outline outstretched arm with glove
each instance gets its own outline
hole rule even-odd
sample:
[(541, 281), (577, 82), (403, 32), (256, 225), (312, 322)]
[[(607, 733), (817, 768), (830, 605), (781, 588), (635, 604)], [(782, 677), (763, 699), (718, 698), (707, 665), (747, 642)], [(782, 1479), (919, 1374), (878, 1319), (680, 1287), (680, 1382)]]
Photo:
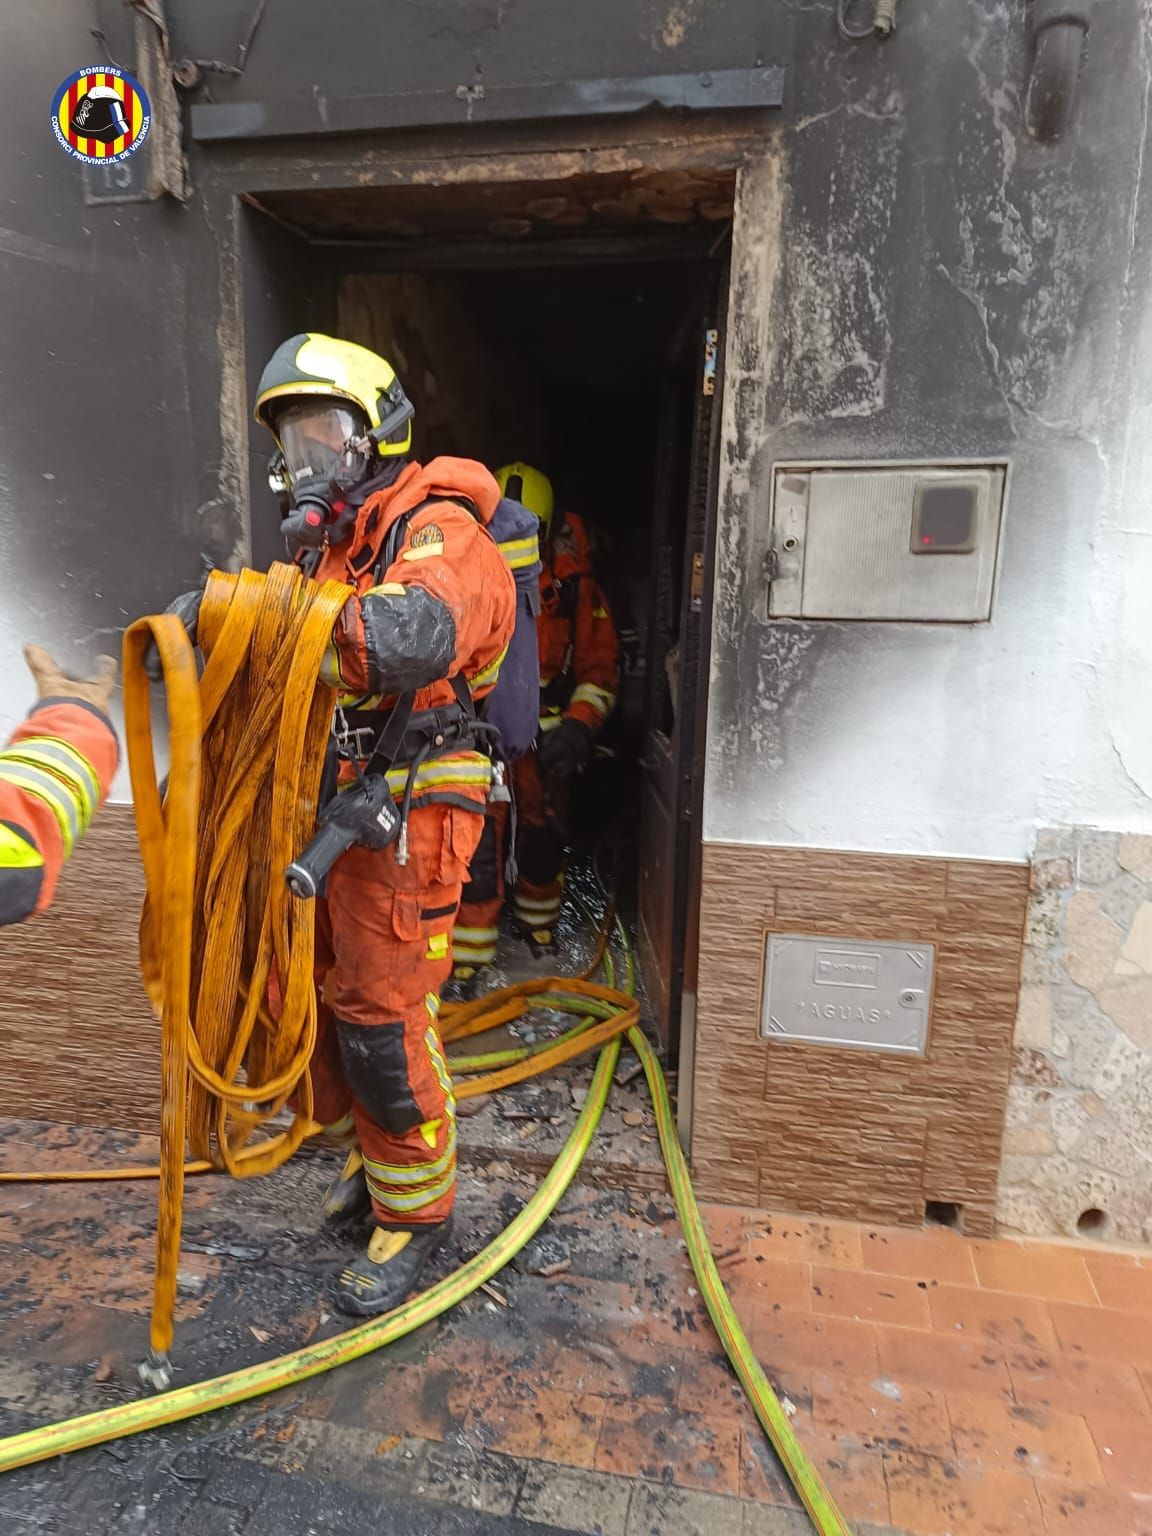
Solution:
[(618, 640), (604, 594), (596, 581), (588, 575), (580, 580), (580, 592), (573, 623), (572, 671), (576, 685), (558, 725), (544, 731), (537, 746), (540, 768), (547, 777), (564, 781), (580, 771), (588, 761), (595, 740), (614, 705), (619, 684), (618, 667)]
[(101, 656), (90, 679), (77, 681), (65, 675), (46, 650), (29, 644), (23, 653), (37, 683), (39, 700), (27, 720), (16, 729), (0, 756), (0, 926), (15, 923), (46, 908), (52, 900), (60, 869), (105, 797), (118, 764), (119, 748), (107, 711), (116, 675), (115, 659)]

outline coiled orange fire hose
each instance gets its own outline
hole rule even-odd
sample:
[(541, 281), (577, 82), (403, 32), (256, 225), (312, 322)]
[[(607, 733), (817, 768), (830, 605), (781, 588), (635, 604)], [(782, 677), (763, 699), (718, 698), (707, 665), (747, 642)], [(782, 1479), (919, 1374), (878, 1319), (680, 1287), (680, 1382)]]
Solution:
[[(312, 906), (290, 894), (282, 872), (311, 835), (333, 696), (317, 679), (321, 657), (348, 589), (334, 582), (318, 588), (289, 567), (274, 566), (269, 574), (212, 575), (206, 588), (198, 636), (208, 662), (200, 684), (184, 626), (173, 615), (141, 620), (125, 636), (126, 727), (148, 897), (141, 929), (141, 970), (162, 1025), (161, 1166), (0, 1176), (0, 1181), (161, 1177), (149, 1382), (167, 1387), (185, 1173), (219, 1167), (239, 1177), (276, 1168), (314, 1131), (307, 1066), (315, 1036)], [(0, 1471), (167, 1424), (295, 1383), (392, 1342), (452, 1306), (501, 1268), (546, 1220), (573, 1176), (604, 1109), (624, 1030), (644, 1065), (669, 1178), (702, 1297), (749, 1399), (820, 1536), (848, 1536), (848, 1527), (797, 1439), (733, 1312), (709, 1249), (657, 1057), (638, 1026), (631, 947), (624, 926), (614, 921), (627, 972), (624, 992), (588, 980), (602, 960), (610, 984), (615, 974), (606, 946), (613, 919), (609, 909), (592, 964), (582, 978), (536, 978), (443, 1013), (444, 1039), (458, 1041), (508, 1022), (533, 1006), (564, 1007), (582, 1021), (549, 1045), (452, 1060), (455, 1072), (476, 1073), (454, 1087), (462, 1099), (540, 1074), (596, 1046), (602, 1047), (585, 1106), (549, 1175), (510, 1226), (457, 1272), (383, 1317), (281, 1358), (139, 1402), (126, 1403), (0, 1440)], [(141, 660), (151, 635), (163, 662), (170, 724), (170, 788), (163, 804), (156, 785), (148, 684)], [(251, 1139), (295, 1092), (295, 1118), (287, 1132)], [(264, 1002), (274, 966), (283, 1003), (275, 1019)], [(197, 1158), (185, 1165), (185, 1138)]]
[[(334, 581), (318, 587), (292, 566), (277, 564), (267, 573), (211, 574), (199, 615), (197, 639), (206, 660), (200, 681), (183, 623), (172, 614), (143, 619), (126, 631), (124, 650), (125, 724), (138, 831), (147, 884), (140, 943), (142, 976), (162, 1029), (162, 1115), (156, 1263), (148, 1359), (140, 1369), (150, 1386), (168, 1386), (186, 1171), (211, 1166), (241, 1177), (272, 1171), (315, 1131), (308, 1066), (315, 1040), (314, 905), (291, 894), (282, 873), (314, 831), (321, 774), (335, 696), (318, 678), (323, 654), (350, 589)], [(535, 1056), (459, 1084), (458, 1098), (485, 1094), (554, 1067), (605, 1042), (638, 1022), (635, 1001)], [(151, 638), (163, 664), (171, 736), (169, 790), (163, 802), (157, 789), (149, 685), (141, 660)], [(256, 1133), (292, 1099), (291, 1127), (270, 1136)], [(573, 979), (571, 991), (601, 1002), (615, 995), (589, 980)], [(281, 1000), (276, 1018), (268, 1012), (268, 983), (274, 976)], [(465, 1029), (484, 1003), (460, 1011), (453, 1027)], [(533, 981), (509, 991), (526, 999), (541, 988)]]
[[(312, 1093), (307, 1069), (316, 1034), (313, 908), (289, 892), (282, 872), (312, 834), (334, 695), (318, 678), (323, 654), (350, 589), (337, 582), (316, 585), (291, 566), (274, 565), (268, 575), (212, 573), (206, 586), (197, 633), (206, 664), (201, 681), (182, 622), (171, 614), (142, 620), (128, 629), (124, 644), (125, 725), (138, 831), (148, 891), (141, 923), (141, 971), (162, 1031), (161, 1167), (150, 1367), (163, 1385), (171, 1346), (182, 1218), (185, 1142), (195, 1158), (239, 1176), (268, 1172), (289, 1157), (312, 1128)], [(150, 639), (155, 641), (164, 670), (170, 726), (169, 792), (162, 803), (156, 780), (148, 680), (141, 661)], [(295, 1115), (287, 1132), (253, 1138), (295, 1093)], [(265, 998), (274, 969), (282, 1002), (278, 1018), (271, 1019)]]

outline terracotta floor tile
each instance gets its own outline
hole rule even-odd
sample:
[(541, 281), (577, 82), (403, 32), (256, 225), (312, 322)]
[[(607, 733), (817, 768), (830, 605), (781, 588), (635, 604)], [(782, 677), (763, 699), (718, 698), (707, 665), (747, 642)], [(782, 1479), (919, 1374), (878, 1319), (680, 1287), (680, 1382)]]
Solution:
[(715, 1356), (696, 1351), (684, 1351), (677, 1405), (681, 1411), (699, 1412), (709, 1416), (743, 1421), (746, 1414), (752, 1413), (739, 1381), (725, 1355)]
[(1152, 1436), (1147, 1419), (1095, 1413), (1089, 1417), (1089, 1426), (1097, 1447), (1105, 1480), (1118, 1489), (1152, 1498)]
[(1040, 1299), (1095, 1304), (1098, 1298), (1083, 1257), (1074, 1249), (1042, 1244), (1019, 1243), (1003, 1239), (972, 1243), (971, 1250), (980, 1285), (985, 1289), (1008, 1292)]
[[(706, 1416), (730, 1419), (740, 1424), (751, 1425), (756, 1417), (726, 1356), (685, 1351), (680, 1373), (680, 1387), (677, 1403), (682, 1411), (702, 1413)], [(811, 1385), (807, 1377), (799, 1373), (787, 1373), (783, 1377), (769, 1378), (778, 1396), (784, 1394), (797, 1412), (792, 1421), (798, 1430), (811, 1422)]]
[(742, 1246), (746, 1241), (751, 1226), (762, 1224), (765, 1214), (752, 1208), (721, 1206), (704, 1202), (700, 1208), (705, 1228), (714, 1252), (735, 1246)]
[(149, 1324), (146, 1315), (135, 1316), (89, 1303), (73, 1302), (61, 1297), (58, 1304), (45, 1302), (33, 1312), (24, 1313), (4, 1321), (2, 1328), (6, 1356), (24, 1361), (48, 1362), (60, 1367), (85, 1364), (106, 1356), (118, 1362), (117, 1375), (135, 1385), (135, 1367), (146, 1351)]
[(1007, 1399), (1011, 1396), (1011, 1381), (1004, 1357), (997, 1347), (966, 1337), (879, 1326), (876, 1330), (879, 1349), (881, 1374), (901, 1384), (911, 1384), (947, 1391), (956, 1390)]
[(509, 1455), (532, 1456), (543, 1432), (543, 1420), (540, 1408), (540, 1394), (532, 1389), (502, 1394), (485, 1387), (475, 1393), (465, 1414), (464, 1431), (471, 1441)]
[(762, 1428), (758, 1424), (742, 1428), (740, 1447), (740, 1497), (763, 1503), (799, 1509), (800, 1502), (779, 1460)]
[(789, 1217), (763, 1217), (748, 1227), (748, 1242), (753, 1255), (761, 1255), (765, 1258), (793, 1262), (807, 1262), (827, 1268), (860, 1268), (862, 1263), (861, 1228), (853, 1223)]
[(740, 1481), (740, 1427), (732, 1421), (663, 1407), (608, 1401), (595, 1454), (596, 1469), (722, 1494), (738, 1494)]
[(889, 1498), (882, 1452), (854, 1444), (850, 1438), (814, 1432), (804, 1437), (804, 1448), (821, 1475), (841, 1511), (849, 1521), (887, 1524), (889, 1520)]
[(579, 1397), (559, 1391), (527, 1392), (523, 1398), (486, 1398), (481, 1388), (474, 1397), (464, 1419), (464, 1431), (486, 1447), (505, 1454), (559, 1462), (573, 1467), (592, 1468), (605, 1410), (605, 1400), (592, 1396)]
[(1007, 1293), (941, 1286), (930, 1292), (929, 1301), (934, 1329), (943, 1335), (971, 1339), (1007, 1355), (1041, 1351), (1054, 1347), (1056, 1340), (1047, 1304), (1032, 1298), (1014, 1296)]
[(1036, 1484), (1049, 1536), (1152, 1536), (1152, 1504), (1112, 1488), (1065, 1483), (1055, 1479), (1044, 1479)]
[(877, 1375), (878, 1358), (874, 1325), (843, 1318), (782, 1309), (778, 1312), (764, 1313), (756, 1319), (753, 1336), (757, 1357), (770, 1376), (775, 1372), (826, 1370), (864, 1376)]
[(862, 1262), (865, 1269), (930, 1282), (976, 1285), (976, 1277), (969, 1244), (960, 1234), (941, 1228), (914, 1230), (886, 1227), (864, 1229), (862, 1236)]
[(1141, 1267), (1135, 1264), (1103, 1263), (1088, 1255), (1087, 1266), (1103, 1307), (1152, 1314), (1152, 1267)]
[[(848, 1520), (873, 1522), (886, 1525), (888, 1520), (888, 1502), (882, 1455), (843, 1438), (809, 1428), (802, 1432), (803, 1446)], [(757, 1427), (744, 1430), (741, 1447), (741, 1497), (762, 1503), (798, 1509), (800, 1502), (763, 1431)], [(715, 1536), (727, 1536), (727, 1532), (717, 1532)]]
[(440, 1442), (464, 1423), (476, 1386), (475, 1378), (468, 1374), (443, 1367), (431, 1370), (422, 1363), (398, 1365), (356, 1381), (341, 1383), (338, 1375), (331, 1416), (335, 1421), (379, 1429), (383, 1432), (401, 1433)]
[(948, 1394), (948, 1405), (958, 1462), (979, 1462), (988, 1467), (1014, 1471), (1032, 1477), (1054, 1476), (1089, 1483), (1102, 1481), (1100, 1464), (1087, 1423), (1082, 1416), (1058, 1412), (1031, 1405), (999, 1403), (980, 1395)]
[(847, 1270), (813, 1268), (812, 1309), (815, 1313), (829, 1314), (871, 1322), (880, 1322), (913, 1328), (930, 1329), (931, 1321), (926, 1291), (918, 1287), (923, 1284), (902, 1277)]
[(1129, 1413), (1147, 1418), (1152, 1416), (1152, 1408), (1136, 1371), (1130, 1366), (1069, 1356), (1056, 1351), (1051, 1356), (1015, 1361), (1009, 1368), (1015, 1398), (1020, 1402), (1063, 1411), (1088, 1415), (1095, 1411), (1111, 1414)]
[(590, 1469), (594, 1464), (596, 1450), (605, 1410), (605, 1400), (592, 1396), (576, 1397), (556, 1391), (542, 1395), (540, 1410), (543, 1417), (542, 1432), (534, 1455), (540, 1459)]
[(921, 1387), (899, 1386), (885, 1377), (861, 1378), (817, 1371), (812, 1384), (812, 1419), (818, 1433), (840, 1436), (854, 1444), (881, 1451), (906, 1450), (950, 1458), (955, 1453), (944, 1393)]
[(608, 1329), (601, 1337), (583, 1339), (571, 1347), (561, 1347), (556, 1351), (553, 1363), (553, 1384), (564, 1390), (643, 1402), (671, 1404), (677, 1400), (681, 1384), (682, 1364), (687, 1351), (660, 1348), (622, 1331)]
[(629, 1331), (635, 1339), (645, 1341), (657, 1349), (681, 1351), (686, 1349), (714, 1352), (719, 1341), (703, 1301), (689, 1298), (687, 1286), (676, 1292), (672, 1290), (667, 1310), (657, 1310), (649, 1300), (641, 1306), (641, 1315), (634, 1320)]
[(956, 1464), (926, 1456), (896, 1454), (884, 1458), (893, 1525), (916, 1536), (1038, 1536), (1044, 1524), (1035, 1486), (1031, 1480), (1013, 1472), (986, 1471), (981, 1474), (962, 1471)]
[(1152, 1368), (1152, 1316), (1129, 1313), (1102, 1307), (1090, 1307), (1064, 1303), (1050, 1303), (1050, 1312), (1060, 1343), (1069, 1354)]
[(648, 1296), (638, 1296), (635, 1288), (622, 1282), (596, 1279), (584, 1276), (564, 1275), (549, 1283), (549, 1302), (551, 1314), (558, 1324), (568, 1322), (582, 1331), (587, 1331), (589, 1314), (594, 1318), (597, 1329), (632, 1329), (638, 1314), (633, 1309), (639, 1306), (641, 1316), (652, 1309)]
[(808, 1263), (778, 1261), (750, 1254), (748, 1260), (731, 1272), (721, 1268), (721, 1275), (739, 1316), (750, 1315), (766, 1307), (786, 1307), (797, 1310), (809, 1310), (812, 1298), (812, 1268)]

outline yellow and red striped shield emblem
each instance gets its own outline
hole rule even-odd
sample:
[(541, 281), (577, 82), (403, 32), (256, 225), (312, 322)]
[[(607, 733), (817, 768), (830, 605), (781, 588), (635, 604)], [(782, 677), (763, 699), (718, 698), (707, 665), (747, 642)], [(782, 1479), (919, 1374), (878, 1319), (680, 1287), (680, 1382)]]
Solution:
[(52, 104), (51, 123), (57, 140), (69, 155), (85, 163), (104, 164), (125, 159), (136, 151), (144, 141), (151, 125), (151, 107), (146, 93), (136, 80), (119, 69), (109, 65), (81, 70), (64, 81), (57, 91)]

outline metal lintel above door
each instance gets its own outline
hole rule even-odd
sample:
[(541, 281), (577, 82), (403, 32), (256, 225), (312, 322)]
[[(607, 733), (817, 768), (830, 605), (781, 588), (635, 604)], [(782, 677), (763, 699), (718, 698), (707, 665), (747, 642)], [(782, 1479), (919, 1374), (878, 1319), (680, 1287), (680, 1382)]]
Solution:
[(364, 132), (377, 130), (604, 116), (637, 113), (653, 107), (692, 111), (768, 109), (782, 106), (785, 67), (773, 66), (639, 77), (622, 77), (499, 86), (460, 84), (435, 91), (342, 97), (321, 94), (292, 100), (194, 104), (191, 110), (191, 137), (200, 142)]

